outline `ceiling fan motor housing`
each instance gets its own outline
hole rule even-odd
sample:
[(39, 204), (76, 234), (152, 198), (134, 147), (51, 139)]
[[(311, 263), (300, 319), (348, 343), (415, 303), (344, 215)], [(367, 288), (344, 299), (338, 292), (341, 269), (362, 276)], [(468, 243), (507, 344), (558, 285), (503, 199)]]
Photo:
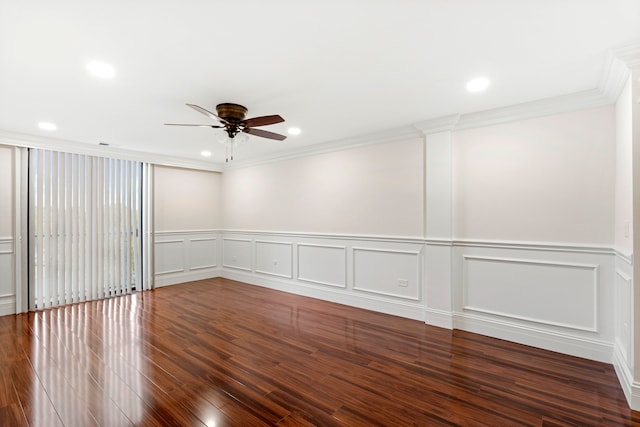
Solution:
[(216, 106), (217, 116), (225, 120), (230, 123), (237, 124), (243, 121), (247, 113), (247, 108), (241, 105), (230, 103), (221, 103)]

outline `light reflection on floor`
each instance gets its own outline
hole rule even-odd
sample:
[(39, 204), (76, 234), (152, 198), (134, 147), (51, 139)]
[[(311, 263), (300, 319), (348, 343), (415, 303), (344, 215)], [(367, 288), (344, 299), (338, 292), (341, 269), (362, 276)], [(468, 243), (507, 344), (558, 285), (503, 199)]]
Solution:
[[(36, 375), (32, 378), (33, 390), (39, 390), (42, 384), (47, 393), (32, 392), (33, 401), (30, 406), (33, 412), (32, 419), (39, 420), (46, 419), (46, 414), (36, 412), (48, 407), (40, 400), (49, 398), (56, 408), (63, 424), (68, 425), (125, 425), (142, 422), (145, 412), (145, 405), (143, 401), (143, 378), (146, 374), (141, 337), (142, 322), (114, 322), (113, 319), (129, 319), (140, 315), (139, 295), (133, 294), (128, 296), (72, 305), (34, 313), (33, 330), (34, 336), (31, 345), (31, 358)], [(84, 405), (93, 419), (78, 419), (80, 411), (74, 410), (75, 405)], [(88, 315), (92, 306), (93, 317)]]

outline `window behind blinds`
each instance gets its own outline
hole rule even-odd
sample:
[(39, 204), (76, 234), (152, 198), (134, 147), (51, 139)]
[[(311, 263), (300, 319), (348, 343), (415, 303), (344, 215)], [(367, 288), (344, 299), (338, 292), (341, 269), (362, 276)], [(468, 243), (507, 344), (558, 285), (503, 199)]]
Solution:
[(89, 300), (99, 299), (132, 292), (137, 285), (142, 283), (141, 249), (142, 164), (138, 162), (64, 153), (31, 148), (29, 158), (29, 256), (30, 260), (29, 287), (30, 309), (40, 309)]

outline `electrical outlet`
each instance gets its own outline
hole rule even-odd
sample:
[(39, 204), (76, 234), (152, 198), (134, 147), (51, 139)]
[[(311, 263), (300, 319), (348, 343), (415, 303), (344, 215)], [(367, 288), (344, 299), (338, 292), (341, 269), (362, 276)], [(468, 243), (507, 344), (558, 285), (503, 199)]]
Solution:
[(408, 280), (406, 279), (398, 279), (398, 286), (401, 287), (408, 287)]
[(625, 238), (629, 238), (630, 236), (630, 223), (629, 221), (625, 221), (624, 226), (624, 236)]
[(278, 260), (276, 259), (274, 260), (273, 261), (273, 265), (276, 266), (278, 265)]

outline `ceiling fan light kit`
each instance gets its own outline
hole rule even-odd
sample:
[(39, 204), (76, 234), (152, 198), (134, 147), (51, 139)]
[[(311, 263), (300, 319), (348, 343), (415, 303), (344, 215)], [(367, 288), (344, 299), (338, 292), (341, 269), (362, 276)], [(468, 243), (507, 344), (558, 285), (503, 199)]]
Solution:
[(252, 135), (264, 138), (282, 141), (286, 136), (272, 132), (253, 128), (284, 122), (282, 116), (276, 115), (263, 116), (245, 119), (248, 109), (242, 105), (231, 103), (221, 103), (216, 106), (217, 115), (195, 104), (185, 104), (188, 106), (214, 120), (218, 121), (221, 125), (176, 124), (165, 124), (175, 126), (192, 126), (218, 128), (222, 128), (227, 135), (220, 141), (225, 145), (226, 151), (226, 162), (233, 159), (234, 148), (248, 138), (246, 134)]

